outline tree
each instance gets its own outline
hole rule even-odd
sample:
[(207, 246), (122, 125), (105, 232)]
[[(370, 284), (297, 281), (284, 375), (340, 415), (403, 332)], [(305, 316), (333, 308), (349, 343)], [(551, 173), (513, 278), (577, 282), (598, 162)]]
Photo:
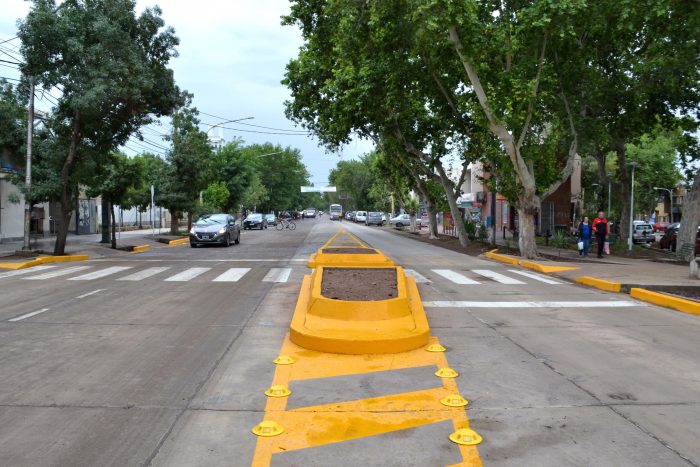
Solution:
[(95, 179), (87, 191), (88, 197), (95, 197), (100, 195), (109, 202), (109, 208), (111, 215), (111, 247), (116, 250), (116, 227), (114, 206), (118, 205), (123, 208), (128, 208), (132, 207), (132, 191), (142, 185), (142, 176), (140, 164), (133, 159), (128, 158), (124, 153), (116, 152), (111, 154), (107, 164), (102, 167), (100, 171), (96, 173)]
[(264, 144), (253, 144), (244, 148), (243, 152), (252, 160), (261, 184), (268, 193), (267, 200), (263, 200), (257, 208), (262, 212), (283, 211), (293, 209), (303, 209), (302, 204), (304, 200), (299, 188), (309, 184), (309, 175), (306, 167), (301, 160), (301, 152), (297, 149), (266, 143)]
[[(683, 135), (682, 142), (680, 149), (680, 161), (682, 166), (685, 170), (687, 184), (690, 188), (684, 202), (683, 216), (680, 228), (677, 234), (677, 248), (679, 249), (684, 245), (688, 244), (693, 245), (697, 234), (697, 230), (700, 223), (700, 146), (697, 135), (697, 128), (693, 120), (691, 127), (693, 131), (685, 131)], [(694, 250), (691, 249), (683, 259), (691, 262), (694, 258)]]
[(18, 35), (22, 42), (21, 52), (26, 62), (20, 67), (24, 75), (35, 77), (36, 83), (48, 90), (58, 86), (61, 91), (52, 126), (56, 136), (58, 175), (48, 183), (57, 182), (58, 199), (61, 205), (54, 254), (64, 255), (67, 234), (78, 186), (85, 178), (91, 167), (97, 166), (112, 151), (124, 143), (138, 128), (151, 122), (153, 117), (167, 114), (174, 108), (180, 98), (171, 70), (167, 66), (179, 42), (171, 28), (162, 29), (164, 25), (159, 8), (148, 8), (137, 17), (134, 0), (94, 0), (89, 2), (65, 1), (57, 9), (55, 0), (34, 0), (28, 16), (20, 22)]
[(182, 105), (176, 109), (172, 115), (172, 132), (165, 138), (172, 143), (172, 148), (166, 156), (168, 167), (159, 197), (160, 203), (170, 211), (172, 217), (171, 226), (171, 234), (176, 236), (178, 229), (178, 223), (182, 213), (187, 212), (188, 218), (188, 229), (191, 228), (193, 213), (198, 201), (200, 192), (205, 189), (214, 178), (212, 173), (213, 159), (212, 149), (209, 145), (206, 133), (199, 129), (198, 111), (192, 104), (193, 95), (184, 91), (181, 99)]
[(4, 162), (8, 165), (19, 160), (24, 149), (26, 138), (26, 112), (25, 107), (16, 88), (3, 79), (0, 79), (0, 161)]
[(241, 204), (247, 208), (257, 209), (258, 207), (266, 204), (269, 200), (269, 192), (262, 184), (258, 175), (256, 173), (253, 177), (251, 182), (244, 193), (242, 199)]
[(228, 189), (223, 182), (216, 182), (209, 184), (203, 193), (203, 200), (205, 204), (214, 208), (219, 211), (224, 210), (224, 207), (228, 204), (228, 200), (230, 196)]
[[(159, 201), (163, 187), (165, 174), (168, 169), (167, 162), (155, 154), (149, 153), (143, 153), (133, 157), (133, 162), (139, 166), (139, 170), (142, 175), (142, 184), (134, 189), (131, 193), (131, 199), (130, 204), (136, 207), (140, 213), (147, 211), (151, 205), (151, 186), (154, 187), (155, 203)], [(155, 216), (149, 220), (154, 227), (155, 225)]]
[(237, 212), (242, 204), (244, 204), (244, 197), (254, 178), (256, 173), (256, 168), (254, 159), (250, 153), (244, 151), (243, 140), (236, 139), (216, 151), (214, 155), (214, 175), (216, 180), (224, 184), (229, 192), (229, 196), (226, 205), (222, 207), (228, 212)]

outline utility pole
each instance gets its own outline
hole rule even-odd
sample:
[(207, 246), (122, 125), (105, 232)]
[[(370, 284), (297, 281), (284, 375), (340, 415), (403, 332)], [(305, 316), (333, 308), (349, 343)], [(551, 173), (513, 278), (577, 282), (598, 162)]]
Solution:
[(26, 163), (25, 186), (25, 202), (24, 225), (24, 237), (23, 250), (30, 250), (31, 208), (32, 210), (32, 204), (30, 200), (30, 191), (32, 179), (31, 172), (33, 137), (34, 115), (34, 77), (30, 77), (29, 82), (30, 86), (29, 93), (28, 118), (27, 123), (27, 142)]
[(629, 164), (632, 166), (630, 204), (629, 232), (628, 241), (628, 250), (627, 252), (628, 256), (632, 254), (633, 241), (634, 221), (634, 180), (635, 170), (637, 163), (633, 161)]
[(608, 182), (608, 203), (607, 216), (610, 216), (611, 206), (611, 182), (612, 174), (607, 174)]

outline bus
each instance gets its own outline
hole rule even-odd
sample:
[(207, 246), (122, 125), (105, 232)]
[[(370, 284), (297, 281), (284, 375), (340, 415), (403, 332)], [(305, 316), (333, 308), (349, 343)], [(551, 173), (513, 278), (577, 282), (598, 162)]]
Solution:
[(331, 220), (340, 220), (340, 216), (342, 215), (342, 206), (339, 204), (331, 204), (329, 208), (329, 215)]

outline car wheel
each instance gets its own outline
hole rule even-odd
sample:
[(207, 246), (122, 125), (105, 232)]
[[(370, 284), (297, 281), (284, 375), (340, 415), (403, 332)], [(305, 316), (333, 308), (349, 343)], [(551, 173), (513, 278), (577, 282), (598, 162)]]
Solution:
[(227, 234), (225, 238), (225, 243), (223, 244), (227, 247), (230, 247), (231, 243), (230, 238), (230, 234)]
[(400, 228), (403, 227), (403, 224), (399, 222), (397, 224), (396, 222), (396, 227)]
[(191, 248), (196, 248), (197, 246), (197, 244), (195, 243), (190, 243)]
[(240, 242), (240, 232), (238, 232), (238, 234), (234, 242), (235, 244), (239, 244)]

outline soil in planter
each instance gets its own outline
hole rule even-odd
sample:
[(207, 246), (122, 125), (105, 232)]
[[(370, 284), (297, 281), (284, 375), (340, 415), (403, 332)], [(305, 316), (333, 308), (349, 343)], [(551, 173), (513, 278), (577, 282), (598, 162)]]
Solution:
[(322, 253), (327, 254), (376, 254), (376, 250), (365, 248), (350, 248), (352, 247), (336, 248), (330, 247), (322, 249)]
[(325, 297), (333, 299), (352, 301), (373, 301), (390, 299), (398, 297), (396, 268), (326, 268), (323, 272), (321, 287), (321, 294)]

